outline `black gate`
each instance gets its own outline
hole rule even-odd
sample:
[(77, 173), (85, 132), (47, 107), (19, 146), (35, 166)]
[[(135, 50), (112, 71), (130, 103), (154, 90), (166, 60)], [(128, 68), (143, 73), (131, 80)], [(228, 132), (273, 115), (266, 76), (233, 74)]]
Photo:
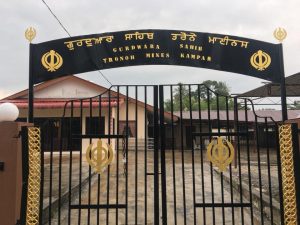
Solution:
[(283, 208), (278, 126), (270, 117), (261, 117), (256, 114), (250, 100), (234, 98), (218, 94), (203, 85), (128, 85), (114, 86), (98, 96), (70, 101), (65, 105), (63, 118), (49, 119), (45, 124), (41, 124), (42, 144), (41, 165), (40, 224), (192, 224), (283, 224)]

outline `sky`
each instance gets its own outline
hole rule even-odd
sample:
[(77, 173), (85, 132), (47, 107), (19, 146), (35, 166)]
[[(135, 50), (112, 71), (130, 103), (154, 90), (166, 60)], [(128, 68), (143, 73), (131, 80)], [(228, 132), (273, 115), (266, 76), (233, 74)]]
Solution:
[[(117, 31), (137, 29), (172, 29), (225, 34), (250, 38), (273, 43), (279, 42), (273, 37), (273, 31), (278, 27), (283, 27), (287, 32), (287, 37), (284, 41), (284, 52), (285, 72), (286, 76), (300, 72), (300, 0), (294, 0), (216, 0), (212, 1), (206, 0), (153, 0), (149, 1), (137, 0), (45, 0), (72, 36)], [(27, 88), (28, 83), (29, 44), (24, 35), (25, 30), (31, 26), (37, 30), (37, 36), (32, 43), (37, 43), (67, 37), (67, 34), (58, 23), (41, 0), (11, 0), (1, 1), (0, 12), (0, 99), (4, 97)], [(201, 83), (205, 80), (216, 80), (226, 82), (232, 93), (242, 93), (262, 85), (263, 80), (242, 75), (219, 71), (198, 68), (175, 66), (157, 66), (140, 66), (111, 69), (102, 71), (112, 84), (152, 84)], [(98, 72), (90, 72), (78, 75), (78, 76), (106, 87), (110, 86), (108, 82), (104, 80)]]

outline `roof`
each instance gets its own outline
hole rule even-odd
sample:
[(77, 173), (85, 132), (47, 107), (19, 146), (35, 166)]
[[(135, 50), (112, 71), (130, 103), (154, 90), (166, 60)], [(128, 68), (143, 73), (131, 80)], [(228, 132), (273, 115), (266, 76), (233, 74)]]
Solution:
[[(83, 85), (85, 85), (89, 88), (101, 93), (102, 93), (109, 89), (75, 76), (68, 76), (62, 77), (44, 82), (34, 86), (34, 91), (35, 93), (42, 90), (46, 89), (49, 87), (59, 84), (63, 82), (67, 82), (76, 81)], [(67, 102), (71, 100), (70, 98), (48, 98), (34, 98), (34, 108), (40, 109), (63, 108)], [(7, 102), (14, 103), (18, 108), (23, 109), (28, 109), (28, 89), (26, 89), (21, 91), (7, 97), (1, 100), (0, 99), (0, 103)], [(101, 100), (101, 106), (105, 107), (112, 106), (118, 105), (116, 99), (112, 99), (109, 104), (108, 99), (103, 97)], [(97, 99), (92, 99), (92, 107), (98, 107), (99, 105), (98, 97)], [(90, 105), (89, 101), (83, 101), (82, 107), (85, 108), (89, 107)], [(73, 107), (77, 108), (80, 107), (80, 101), (74, 102)], [(122, 104), (124, 101), (120, 97), (119, 103)]]
[[(280, 97), (280, 84), (270, 83), (269, 83), (262, 86), (249, 91), (238, 95), (240, 97)], [(286, 95), (289, 97), (299, 97), (300, 95), (300, 72), (293, 75), (289, 76), (285, 78), (286, 86)]]
[[(66, 99), (36, 99), (34, 102), (34, 108), (37, 109), (49, 109), (60, 108), (64, 108), (66, 104), (69, 101)], [(28, 100), (26, 99), (18, 99), (16, 100), (9, 100), (9, 102), (14, 104), (20, 109), (27, 109), (28, 107)], [(110, 107), (108, 106), (114, 107), (118, 105), (117, 99), (111, 99), (109, 104), (108, 98), (105, 99), (101, 99), (101, 106), (104, 107)], [(97, 99), (93, 99), (91, 104), (93, 108), (99, 107), (99, 102)], [(88, 100), (84, 100), (82, 104), (83, 109), (84, 108), (89, 108), (90, 106), (90, 101)], [(76, 108), (80, 108), (81, 104), (80, 101), (74, 101), (73, 107)], [(119, 99), (119, 104), (120, 104), (124, 103), (124, 99)], [(67, 107), (71, 107), (71, 104), (68, 104)]]
[[(255, 113), (258, 117), (272, 117), (274, 121), (278, 122), (282, 120), (282, 114), (281, 110), (256, 110), (254, 115), (254, 112), (249, 110), (247, 111), (248, 121), (251, 122), (255, 122)], [(227, 119), (227, 111), (225, 110), (219, 110), (219, 118), (218, 115), (218, 111), (216, 110), (210, 110), (210, 115), (206, 109), (204, 112), (204, 110), (199, 113), (199, 111), (192, 111), (192, 119), (199, 119), (200, 113), (201, 115), (201, 119), (206, 120), (208, 120), (208, 116), (210, 116), (211, 121), (212, 120), (217, 120), (218, 118), (222, 121), (226, 121)], [(288, 118), (290, 119), (294, 119), (300, 116), (300, 110), (288, 110)], [(238, 113), (238, 120), (241, 121), (246, 121), (246, 119), (245, 110), (239, 110)], [(182, 119), (190, 119), (190, 113), (189, 111), (186, 111), (182, 112)], [(234, 111), (229, 109), (228, 114), (228, 119), (230, 120), (234, 120)], [(181, 116), (180, 112), (175, 111), (174, 114), (180, 118)], [(258, 118), (258, 122), (263, 122), (263, 120)]]
[[(64, 81), (77, 81), (90, 87), (96, 90), (99, 94), (103, 93), (109, 89), (99, 85), (81, 78), (77, 77), (78, 76), (69, 75), (44, 82), (34, 86), (34, 92), (40, 91), (49, 87), (63, 82)], [(73, 107), (80, 107), (79, 103), (78, 98), (71, 99), (69, 98), (34, 98), (34, 108), (46, 109), (55, 108), (63, 108), (67, 102), (70, 102), (70, 100), (75, 100)], [(26, 89), (11, 95), (0, 100), (0, 103), (9, 102), (16, 104), (18, 108), (28, 109), (28, 89)], [(127, 96), (110, 89), (111, 96), (115, 99), (111, 99), (111, 103), (109, 105), (107, 97), (102, 97), (101, 105), (105, 107), (110, 106), (116, 106), (117, 104), (116, 98), (119, 96), (119, 104), (123, 104)], [(128, 97), (128, 101), (133, 103), (137, 103), (140, 107), (145, 107), (145, 103), (139, 100), (133, 99), (135, 98)], [(93, 104), (92, 102), (92, 107), (98, 107), (99, 105), (98, 98), (92, 98)], [(153, 111), (153, 106), (147, 103), (146, 105), (147, 110), (151, 112)], [(170, 119), (172, 115), (168, 112), (165, 112), (165, 117)], [(83, 107), (89, 107), (89, 97), (86, 103), (83, 103)], [(175, 121), (177, 118), (174, 114)], [(71, 105), (69, 103), (68, 107)]]
[[(68, 80), (76, 80), (82, 83), (86, 84), (92, 88), (93, 88), (100, 91), (98, 92), (100, 93), (108, 89), (104, 87), (96, 84), (94, 83), (78, 77), (77, 76), (69, 75), (70, 76), (66, 76), (50, 80), (39, 84), (35, 86), (34, 87), (34, 92), (36, 92), (47, 88), (51, 86), (62, 82)], [(26, 89), (6, 97), (0, 100), (1, 101), (5, 100), (9, 100), (23, 98), (28, 96), (28, 89)]]

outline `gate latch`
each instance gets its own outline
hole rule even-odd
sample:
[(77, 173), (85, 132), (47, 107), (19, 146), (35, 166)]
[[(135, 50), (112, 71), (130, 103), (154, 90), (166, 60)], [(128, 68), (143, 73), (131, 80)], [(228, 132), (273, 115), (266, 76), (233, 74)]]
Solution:
[(4, 171), (4, 162), (0, 162), (0, 171)]

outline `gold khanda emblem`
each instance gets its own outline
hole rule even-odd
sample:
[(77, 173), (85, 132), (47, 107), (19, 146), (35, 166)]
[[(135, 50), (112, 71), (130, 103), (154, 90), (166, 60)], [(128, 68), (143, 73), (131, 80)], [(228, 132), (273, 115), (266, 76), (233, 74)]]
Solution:
[(233, 161), (234, 155), (234, 149), (231, 143), (225, 139), (221, 138), (223, 137), (218, 137), (217, 139), (217, 143), (215, 143), (215, 140), (212, 140), (207, 149), (207, 157), (210, 162), (215, 166), (218, 167), (221, 172), (225, 171), (226, 167)]
[(252, 66), (256, 69), (260, 71), (262, 71), (268, 68), (271, 63), (271, 57), (267, 53), (262, 51), (263, 50), (259, 50), (253, 54), (250, 59), (250, 62)]
[(97, 145), (95, 148), (91, 148), (93, 147), (93, 143), (89, 145), (86, 151), (86, 159), (90, 166), (94, 168), (95, 171), (99, 174), (101, 174), (104, 170), (113, 160), (114, 156), (114, 152), (111, 145), (107, 144), (107, 148), (106, 148), (102, 146), (102, 142), (100, 139), (97, 141)]
[(286, 30), (284, 28), (278, 27), (280, 28), (275, 29), (273, 34), (276, 39), (281, 42), (286, 38), (287, 34)]
[(32, 40), (36, 37), (36, 30), (32, 27), (30, 27), (26, 29), (25, 33), (25, 37), (31, 44)]
[(45, 53), (42, 57), (41, 62), (44, 67), (50, 72), (54, 72), (55, 71), (61, 67), (63, 63), (63, 59), (60, 54), (54, 51), (55, 50), (50, 50), (50, 51)]

